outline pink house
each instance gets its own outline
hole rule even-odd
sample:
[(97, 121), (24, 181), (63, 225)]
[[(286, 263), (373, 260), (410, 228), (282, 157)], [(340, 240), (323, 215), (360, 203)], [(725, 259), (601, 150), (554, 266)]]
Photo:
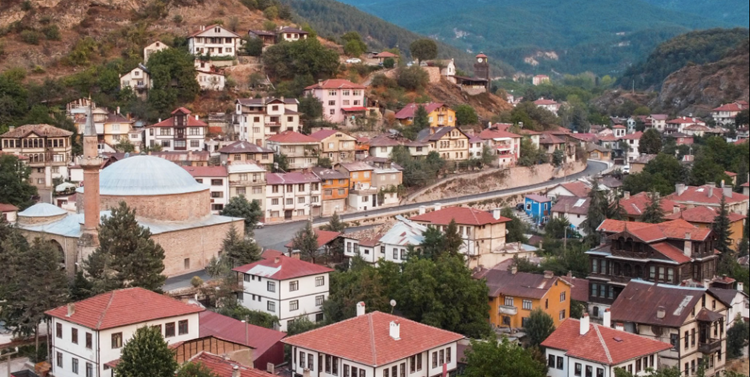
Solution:
[(357, 84), (345, 79), (329, 79), (310, 86), (305, 89), (305, 94), (311, 94), (317, 98), (323, 104), (323, 114), (326, 120), (333, 123), (347, 123), (358, 115), (364, 115), (366, 112), (365, 86)]

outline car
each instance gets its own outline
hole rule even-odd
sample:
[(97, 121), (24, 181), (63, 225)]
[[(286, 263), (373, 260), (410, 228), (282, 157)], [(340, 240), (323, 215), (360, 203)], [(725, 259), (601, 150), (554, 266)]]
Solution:
[(263, 222), (257, 222), (255, 226), (255, 229), (263, 229), (265, 225)]
[(348, 64), (357, 64), (362, 62), (362, 60), (358, 58), (350, 58), (346, 60), (347, 65)]

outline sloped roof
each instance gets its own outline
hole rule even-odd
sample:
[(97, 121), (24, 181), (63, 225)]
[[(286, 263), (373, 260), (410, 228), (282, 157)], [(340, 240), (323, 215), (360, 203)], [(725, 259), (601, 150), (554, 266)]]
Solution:
[(427, 113), (428, 114), (445, 105), (442, 103), (431, 102), (422, 104), (410, 103), (400, 110), (395, 114), (396, 119), (408, 119), (413, 118), (419, 106), (423, 106)]
[[(696, 223), (713, 224), (714, 220), (718, 214), (718, 209), (715, 207), (701, 206), (697, 206), (692, 208), (683, 210), (677, 213), (671, 213), (665, 216), (665, 219), (675, 220), (676, 219), (682, 219), (691, 223)], [(737, 213), (729, 212), (728, 217), (730, 222), (742, 221), (746, 216)]]
[(202, 311), (199, 316), (200, 321), (199, 326), (199, 337), (214, 336), (229, 341), (246, 345), (254, 349), (253, 356), (254, 360), (261, 356), (273, 346), (287, 335), (282, 332), (242, 322), (233, 318), (210, 311)]
[(365, 89), (366, 87), (362, 85), (354, 83), (348, 80), (342, 79), (329, 79), (304, 88), (307, 90), (324, 89)]
[[(463, 339), (462, 335), (433, 327), (393, 315), (376, 311), (327, 326), (286, 338), (282, 341), (287, 344), (308, 349), (371, 366), (380, 366)], [(397, 322), (400, 327), (400, 339), (396, 340), (390, 337), (390, 322)]]
[(95, 330), (101, 330), (140, 323), (160, 319), (202, 312), (204, 309), (197, 306), (186, 304), (170, 297), (141, 288), (127, 288), (104, 293), (75, 303), (74, 313), (69, 317), (67, 306), (62, 306), (46, 311), (48, 315)]
[(31, 124), (29, 125), (25, 125), (18, 127), (3, 134), (0, 137), (5, 138), (20, 138), (25, 137), (31, 133), (33, 133), (41, 137), (67, 137), (72, 135), (72, 132), (47, 124)]
[(284, 131), (284, 132), (274, 135), (268, 138), (267, 141), (271, 142), (282, 143), (313, 143), (318, 144), (319, 140), (309, 136), (293, 131)]
[[(631, 280), (612, 305), (611, 310), (613, 321), (628, 322), (670, 327), (678, 327), (683, 324), (706, 291), (706, 288), (694, 288), (668, 285), (664, 285), (637, 280)], [(665, 313), (664, 318), (657, 318), (657, 312), (661, 307)]]
[(219, 149), (219, 153), (231, 154), (234, 153), (273, 153), (273, 150), (263, 147), (257, 145), (246, 141), (237, 141)]
[(631, 360), (639, 358), (672, 348), (671, 344), (663, 342), (596, 324), (590, 322), (588, 331), (584, 335), (580, 335), (580, 320), (569, 318), (562, 322), (558, 328), (546, 339), (542, 342), (541, 346), (566, 351), (567, 356), (574, 358), (587, 360), (606, 365), (613, 366)]
[(510, 221), (510, 219), (500, 216), (497, 220), (488, 212), (466, 207), (448, 207), (442, 209), (411, 217), (410, 221), (427, 222), (437, 225), (448, 225), (452, 219), (459, 225), (481, 225), (501, 223)]
[[(270, 377), (274, 376), (273, 374), (247, 366), (226, 358), (204, 351), (200, 352), (188, 360), (193, 363), (201, 364), (218, 377)], [(237, 367), (238, 376), (234, 375), (235, 367)]]
[(556, 276), (549, 278), (545, 278), (545, 275), (520, 272), (514, 274), (510, 271), (497, 269), (492, 269), (488, 270), (482, 270), (473, 276), (478, 279), (485, 279), (489, 290), (489, 297), (498, 297), (499, 295), (528, 298), (540, 299), (546, 295), (549, 290), (560, 278)]
[(276, 280), (284, 280), (332, 272), (330, 268), (297, 259), (284, 256), (272, 259), (265, 259), (238, 267), (234, 268), (233, 271), (259, 276)]

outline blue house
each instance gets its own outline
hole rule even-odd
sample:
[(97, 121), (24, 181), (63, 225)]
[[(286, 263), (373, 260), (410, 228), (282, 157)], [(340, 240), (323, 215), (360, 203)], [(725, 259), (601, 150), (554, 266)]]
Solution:
[(551, 214), (551, 210), (552, 204), (550, 199), (544, 196), (536, 195), (531, 194), (526, 196), (524, 202), (524, 209), (527, 215), (534, 219), (534, 222), (538, 224), (544, 221), (542, 219), (548, 219)]

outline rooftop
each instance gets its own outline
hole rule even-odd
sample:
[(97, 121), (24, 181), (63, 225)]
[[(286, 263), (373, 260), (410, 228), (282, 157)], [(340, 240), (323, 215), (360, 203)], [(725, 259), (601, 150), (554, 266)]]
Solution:
[(501, 216), (496, 218), (488, 212), (468, 207), (447, 207), (420, 215), (411, 217), (410, 220), (420, 222), (427, 222), (436, 225), (448, 225), (453, 220), (460, 225), (481, 225), (503, 223), (511, 220)]
[[(415, 354), (452, 343), (464, 338), (462, 335), (429, 326), (397, 316), (376, 311), (283, 339), (284, 343), (308, 349), (371, 366), (380, 366), (409, 357)], [(390, 325), (392, 321), (398, 323), (400, 328), (400, 340), (395, 340), (390, 335)]]
[(73, 303), (74, 307), (73, 314), (68, 316), (68, 306), (62, 306), (46, 311), (48, 315), (95, 330), (101, 330), (136, 324), (154, 320), (202, 312), (204, 309), (197, 306), (186, 304), (170, 297), (141, 288), (126, 288), (105, 293), (80, 301)]
[(259, 276), (279, 281), (313, 275), (328, 273), (333, 271), (332, 269), (312, 263), (284, 256), (280, 256), (272, 259), (265, 259), (249, 264), (234, 268), (233, 271), (239, 272), (251, 275)]

